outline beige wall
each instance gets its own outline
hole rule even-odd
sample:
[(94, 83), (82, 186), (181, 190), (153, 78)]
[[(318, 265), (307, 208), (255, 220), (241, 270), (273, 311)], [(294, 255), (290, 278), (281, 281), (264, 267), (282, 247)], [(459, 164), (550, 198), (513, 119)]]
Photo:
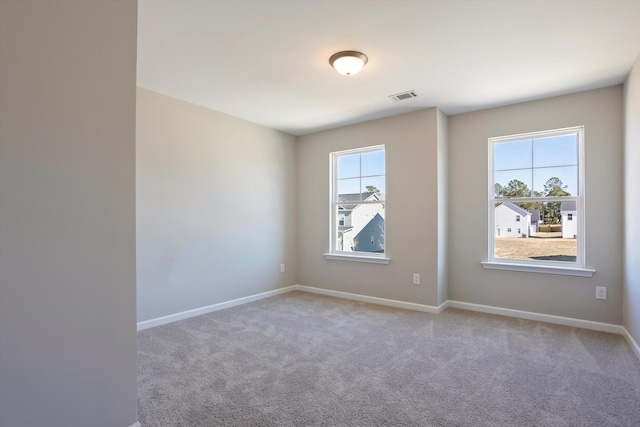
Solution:
[[(616, 86), (596, 90), (453, 116), (449, 117), (449, 297), (453, 300), (616, 324), (622, 323), (622, 210), (623, 202), (622, 157), (623, 137), (622, 86)], [(588, 278), (483, 269), (480, 262), (487, 259), (487, 179), (488, 137), (567, 127), (585, 125), (585, 138), (586, 190), (585, 194), (586, 240), (586, 261), (588, 267), (596, 269), (595, 276)], [(607, 301), (594, 299), (596, 285), (607, 286)]]
[(624, 87), (625, 115), (625, 161), (624, 165), (625, 175), (625, 219), (624, 224), (625, 235), (624, 292), (623, 306), (624, 325), (638, 344), (640, 341), (640, 224), (637, 219), (640, 208), (640, 74), (640, 56), (639, 56), (627, 79)]
[(0, 1), (0, 418), (1, 426), (88, 426), (125, 427), (136, 423), (135, 227), (135, 102), (137, 5), (135, 1), (34, 1)]
[[(438, 123), (438, 109), (431, 109), (362, 123), (298, 137), (298, 284), (371, 296), (431, 305), (438, 305)], [(387, 265), (331, 260), (326, 260), (323, 254), (329, 250), (329, 157), (331, 152), (381, 144), (386, 146), (387, 199), (386, 210), (386, 250), (392, 261)], [(421, 273), (422, 284), (418, 286), (412, 284), (412, 273)]]
[[(139, 88), (137, 94), (137, 155), (136, 159), (138, 322), (202, 307), (295, 284), (296, 183), (295, 172), (295, 137), (182, 101)], [(285, 263), (285, 273), (280, 273), (280, 263)]]

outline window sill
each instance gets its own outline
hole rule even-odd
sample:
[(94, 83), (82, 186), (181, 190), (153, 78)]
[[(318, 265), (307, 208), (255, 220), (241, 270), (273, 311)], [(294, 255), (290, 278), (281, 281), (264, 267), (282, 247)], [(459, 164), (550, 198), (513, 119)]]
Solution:
[(352, 255), (329, 253), (325, 253), (324, 255), (326, 259), (331, 260), (335, 260), (357, 262), (371, 263), (382, 264), (389, 264), (391, 258), (383, 257), (368, 256), (358, 255)]
[(539, 273), (575, 276), (588, 277), (592, 277), (595, 272), (593, 269), (566, 267), (542, 265), (534, 265), (524, 264), (482, 261), (481, 264), (486, 269), (506, 270), (515, 271)]

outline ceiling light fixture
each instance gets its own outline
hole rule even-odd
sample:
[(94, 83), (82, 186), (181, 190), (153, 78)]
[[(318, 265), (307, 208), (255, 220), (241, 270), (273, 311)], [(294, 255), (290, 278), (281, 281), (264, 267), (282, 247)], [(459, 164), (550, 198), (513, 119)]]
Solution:
[(336, 53), (330, 57), (329, 62), (336, 70), (338, 72), (346, 76), (351, 76), (357, 74), (364, 66), (369, 61), (366, 55), (360, 52), (354, 51), (342, 51), (337, 53)]

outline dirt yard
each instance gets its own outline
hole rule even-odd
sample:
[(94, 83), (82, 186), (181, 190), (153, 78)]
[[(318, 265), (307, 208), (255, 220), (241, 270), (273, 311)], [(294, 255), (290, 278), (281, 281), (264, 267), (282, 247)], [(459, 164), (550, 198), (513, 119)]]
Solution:
[(561, 238), (561, 233), (538, 233), (537, 237), (527, 238), (495, 238), (495, 255), (499, 258), (524, 259), (549, 260), (560, 261), (575, 261), (577, 252), (577, 243), (575, 239), (565, 239)]

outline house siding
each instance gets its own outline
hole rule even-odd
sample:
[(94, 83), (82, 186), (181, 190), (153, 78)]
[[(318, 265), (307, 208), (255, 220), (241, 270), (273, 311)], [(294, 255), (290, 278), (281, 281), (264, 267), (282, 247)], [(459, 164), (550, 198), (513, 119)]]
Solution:
[(494, 234), (496, 238), (505, 237), (513, 237), (518, 238), (529, 237), (531, 228), (531, 214), (529, 213), (524, 214), (511, 209), (508, 203), (503, 203), (495, 208), (495, 230)]

